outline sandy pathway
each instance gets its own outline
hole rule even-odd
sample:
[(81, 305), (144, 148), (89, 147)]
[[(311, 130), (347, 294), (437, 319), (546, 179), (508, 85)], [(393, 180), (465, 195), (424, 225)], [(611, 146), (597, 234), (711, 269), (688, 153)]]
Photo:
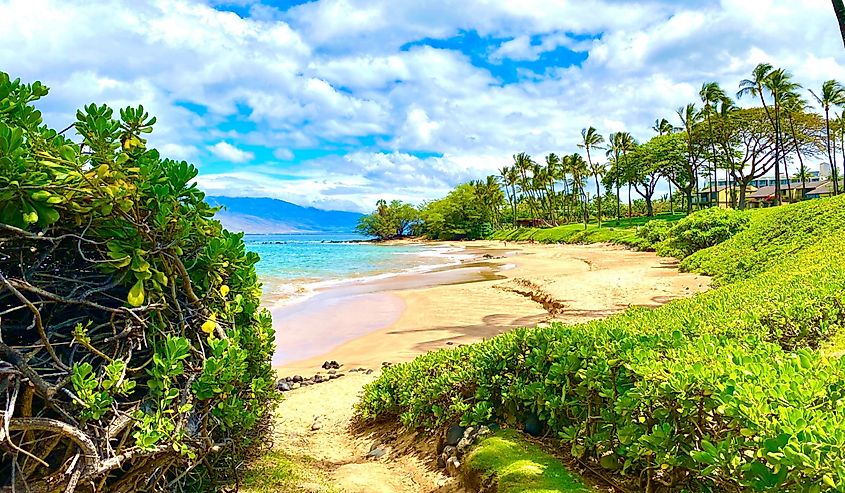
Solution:
[[(374, 381), (376, 374), (347, 373), (343, 378), (289, 392), (277, 411), (275, 444), (291, 455), (313, 458), (333, 487), (328, 489), (310, 481), (300, 484), (301, 490), (315, 493), (334, 490), (345, 493), (395, 493), (446, 492), (441, 487), (450, 483), (450, 479), (413, 454), (408, 454), (406, 448), (392, 436), (387, 437), (372, 431), (366, 433), (356, 432), (350, 429), (354, 405), (364, 384)], [(368, 456), (373, 448), (385, 452), (380, 458)], [(316, 418), (320, 425), (319, 429), (311, 430)], [(428, 456), (434, 458), (433, 450)]]

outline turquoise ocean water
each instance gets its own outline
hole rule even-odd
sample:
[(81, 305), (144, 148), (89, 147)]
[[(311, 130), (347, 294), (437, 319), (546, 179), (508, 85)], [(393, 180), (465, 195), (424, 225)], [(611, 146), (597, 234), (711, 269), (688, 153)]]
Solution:
[(464, 257), (459, 249), (416, 244), (408, 245), (383, 245), (371, 243), (350, 243), (365, 238), (354, 234), (276, 234), (272, 235), (245, 235), (245, 242), (248, 249), (259, 254), (261, 259), (256, 269), (264, 286), (265, 299), (278, 300), (307, 294), (311, 290), (349, 282), (359, 282), (380, 277), (392, 276), (402, 272), (425, 271), (445, 264), (458, 262)]

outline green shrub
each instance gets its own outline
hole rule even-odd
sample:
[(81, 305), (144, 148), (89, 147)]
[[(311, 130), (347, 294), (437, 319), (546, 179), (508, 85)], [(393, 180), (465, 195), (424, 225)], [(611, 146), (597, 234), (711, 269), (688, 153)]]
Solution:
[(40, 83), (23, 84), (0, 72), (0, 306), (3, 312), (0, 328), (0, 366), (6, 378), (0, 384), (0, 408), (6, 409), (6, 428), (12, 435), (1, 444), (0, 484), (15, 478), (17, 491), (54, 491), (56, 479), (111, 491), (210, 490), (212, 482), (228, 480), (248, 446), (254, 444), (275, 395), (270, 361), (275, 344), (269, 313), (259, 307), (260, 288), (255, 271), (257, 255), (246, 252), (241, 235), (225, 232), (194, 182), (198, 169), (186, 163), (164, 159), (143, 140), (155, 122), (141, 107), (120, 109), (119, 116), (106, 106), (89, 105), (78, 112), (74, 129), (82, 137), (84, 146), (42, 125), (41, 114), (31, 104), (48, 93)]
[(746, 212), (717, 208), (710, 208), (693, 213), (677, 222), (670, 230), (667, 238), (655, 246), (659, 255), (684, 258), (698, 251), (715, 245), (725, 241), (740, 231), (746, 228), (749, 220)]
[[(426, 354), (410, 363), (388, 368), (378, 380), (367, 387), (358, 409), (362, 419), (398, 418), (406, 427), (435, 428), (458, 421), (469, 424), (497, 421), (517, 427), (532, 415), (569, 447), (574, 456), (619, 474), (641, 479), (643, 489), (666, 484), (671, 491), (753, 490), (799, 492), (844, 490), (845, 480), (845, 360), (829, 358), (814, 348), (841, 330), (845, 320), (845, 263), (837, 248), (845, 239), (845, 231), (831, 226), (823, 238), (808, 239), (797, 233), (781, 257), (752, 275), (737, 276), (733, 282), (713, 290), (654, 309), (635, 308), (606, 319), (578, 325), (516, 330), (475, 345)], [(770, 221), (752, 221), (748, 229), (714, 249), (744, 256), (733, 244), (744, 244), (746, 236), (765, 237), (803, 211), (801, 207), (782, 207), (771, 213)], [(845, 197), (815, 201), (821, 217), (838, 217)], [(730, 265), (744, 265), (742, 258)]]
[(673, 225), (664, 220), (652, 220), (637, 230), (637, 237), (642, 240), (641, 245), (644, 248), (653, 248), (656, 244), (665, 240), (669, 237), (669, 233)]

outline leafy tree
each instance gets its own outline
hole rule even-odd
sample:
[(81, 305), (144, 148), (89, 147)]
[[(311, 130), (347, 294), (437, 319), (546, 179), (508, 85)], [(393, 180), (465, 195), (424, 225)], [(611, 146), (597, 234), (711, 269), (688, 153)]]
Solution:
[(598, 163), (593, 163), (591, 155), (591, 149), (601, 149), (601, 145), (604, 141), (603, 136), (593, 127), (589, 127), (581, 130), (582, 140), (578, 147), (585, 149), (587, 156), (587, 162), (589, 170), (593, 175), (595, 179), (596, 191), (597, 219), (599, 228), (601, 225), (602, 213), (601, 206), (601, 190), (599, 184), (599, 175), (603, 174), (603, 167)]
[[(470, 182), (459, 185), (444, 198), (427, 203), (422, 206), (420, 212), (421, 223), (419, 228), (422, 233), (431, 238), (440, 239), (476, 239), (481, 238), (492, 232), (492, 225), (498, 212), (504, 204), (504, 195), (499, 188), (499, 193), (491, 193), (487, 191), (481, 193), (477, 183)], [(488, 184), (499, 186), (495, 180), (484, 181), (484, 189)]]
[[(835, 152), (832, 152), (831, 147), (832, 140), (830, 122), (830, 110), (831, 106), (840, 106), (845, 104), (845, 88), (838, 82), (834, 80), (829, 80), (823, 83), (821, 91), (818, 95), (810, 89), (810, 92), (824, 111), (826, 132), (826, 146), (828, 157), (828, 161), (833, 170), (837, 167)], [(839, 194), (838, 181), (834, 177), (834, 194)], [(843, 166), (845, 166), (845, 160), (843, 160)]]
[(704, 105), (702, 112), (707, 122), (709, 137), (711, 148), (712, 188), (716, 188), (718, 181), (717, 176), (718, 160), (716, 149), (716, 135), (714, 134), (711, 117), (715, 113), (719, 112), (719, 105), (721, 105), (723, 113), (731, 107), (733, 103), (719, 85), (717, 82), (708, 82), (703, 85), (699, 93), (701, 100)]
[(412, 227), (419, 221), (419, 212), (410, 204), (395, 199), (389, 203), (384, 200), (379, 200), (375, 211), (368, 215), (362, 216), (356, 228), (361, 234), (375, 237), (381, 240), (397, 238), (410, 234)]
[(653, 198), (659, 179), (667, 174), (667, 170), (675, 169), (685, 158), (683, 143), (677, 136), (671, 134), (656, 136), (633, 150), (630, 155), (630, 162), (628, 175), (635, 191), (645, 200), (646, 214), (650, 217), (654, 215)]

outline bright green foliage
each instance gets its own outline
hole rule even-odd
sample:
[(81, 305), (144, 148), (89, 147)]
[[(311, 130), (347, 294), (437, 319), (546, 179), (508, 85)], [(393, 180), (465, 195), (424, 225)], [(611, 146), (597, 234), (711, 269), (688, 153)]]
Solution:
[[(699, 272), (714, 276), (717, 282), (726, 282), (762, 271), (775, 264), (782, 262), (797, 251), (812, 245), (845, 229), (845, 207), (832, 207), (829, 201), (810, 200), (789, 205), (788, 214), (781, 213), (781, 209), (769, 208), (750, 211), (748, 229), (731, 241), (691, 256), (684, 260), (681, 265), (682, 270)], [(831, 256), (838, 256), (840, 248), (833, 247), (830, 252)], [(793, 264), (796, 269), (804, 268), (802, 264)]]
[(657, 253), (664, 256), (674, 256), (680, 258), (684, 258), (696, 252), (723, 242), (745, 228), (749, 220), (747, 213), (730, 209), (708, 208), (694, 213), (677, 222), (670, 230), (666, 239), (655, 246)]
[(643, 240), (643, 244), (653, 248), (653, 246), (664, 241), (669, 238), (669, 233), (672, 228), (673, 224), (661, 219), (657, 219), (650, 221), (637, 230), (637, 237)]
[(471, 183), (460, 184), (444, 198), (424, 204), (421, 208), (420, 216), (422, 221), (418, 232), (434, 239), (477, 239), (487, 237), (492, 232), (493, 226), (498, 220), (497, 211), (504, 202), (504, 196), (496, 183), (488, 187), (486, 183)]
[(395, 200), (388, 203), (383, 200), (378, 200), (376, 211), (368, 215), (362, 216), (356, 228), (363, 235), (375, 237), (382, 240), (400, 237), (410, 234), (415, 226), (419, 221), (419, 212), (410, 204)]
[[(210, 481), (226, 480), (247, 447), (257, 439), (258, 424), (266, 415), (275, 395), (270, 360), (275, 346), (270, 315), (259, 306), (261, 293), (254, 267), (259, 257), (246, 251), (241, 235), (225, 232), (194, 182), (198, 169), (187, 163), (163, 159), (144, 139), (156, 121), (141, 107), (119, 110), (91, 104), (78, 112), (73, 131), (82, 138), (81, 144), (42, 125), (41, 113), (31, 104), (48, 93), (40, 83), (24, 84), (0, 72), (0, 305), (6, 311), (0, 323), (0, 356), (15, 368), (10, 377), (33, 391), (32, 416), (62, 420), (67, 427), (89, 437), (96, 450), (84, 450), (78, 461), (79, 484), (123, 485), (142, 484), (151, 491), (211, 488)], [(59, 470), (71, 474), (62, 458), (75, 456), (80, 442), (64, 436), (48, 459), (48, 466), (38, 466), (26, 474), (31, 485)], [(39, 448), (52, 440), (37, 436), (28, 442), (34, 456), (47, 457)], [(0, 476), (9, 477), (12, 456), (4, 452), (0, 461)], [(15, 409), (6, 392), (0, 395), (0, 407)], [(19, 406), (10, 423), (27, 417)], [(110, 438), (105, 431), (114, 426), (118, 435)]]
[(538, 243), (568, 243), (572, 244), (613, 243), (644, 249), (651, 247), (653, 242), (644, 240), (640, 233), (646, 226), (653, 222), (663, 222), (670, 224), (683, 218), (683, 215), (665, 215), (658, 219), (653, 219), (644, 217), (621, 221), (621, 226), (612, 226), (612, 223), (606, 223), (600, 228), (594, 223), (589, 224), (586, 230), (582, 224), (572, 224), (548, 228), (530, 228), (508, 229), (497, 231), (489, 238), (494, 240), (511, 241), (534, 241)]
[(587, 493), (595, 490), (586, 486), (579, 477), (565, 468), (557, 458), (545, 451), (538, 445), (528, 442), (513, 430), (502, 430), (478, 442), (466, 459), (466, 466), (482, 475), (482, 483), (495, 482), (497, 493)]
[[(642, 479), (644, 487), (661, 482), (674, 491), (754, 490), (776, 492), (842, 491), (845, 487), (845, 360), (827, 357), (816, 348), (842, 329), (845, 319), (845, 263), (840, 248), (845, 238), (840, 219), (845, 197), (839, 197), (767, 210), (768, 221), (754, 219), (746, 229), (720, 245), (695, 254), (700, 265), (715, 265), (714, 259), (736, 255), (723, 276), (735, 280), (716, 289), (654, 309), (634, 308), (614, 317), (577, 325), (515, 330), (482, 343), (427, 354), (410, 363), (387, 368), (379, 380), (368, 386), (358, 409), (364, 419), (396, 417), (407, 427), (435, 428), (453, 422), (501, 421), (518, 427), (528, 415), (536, 415), (550, 433), (556, 434), (575, 456), (618, 474)], [(808, 238), (799, 232), (769, 252), (780, 256), (753, 270), (734, 275), (730, 267), (745, 269), (749, 258), (757, 258), (759, 249), (743, 250), (757, 238), (770, 238), (785, 225), (808, 213), (808, 206), (828, 225), (810, 228), (824, 233)]]

